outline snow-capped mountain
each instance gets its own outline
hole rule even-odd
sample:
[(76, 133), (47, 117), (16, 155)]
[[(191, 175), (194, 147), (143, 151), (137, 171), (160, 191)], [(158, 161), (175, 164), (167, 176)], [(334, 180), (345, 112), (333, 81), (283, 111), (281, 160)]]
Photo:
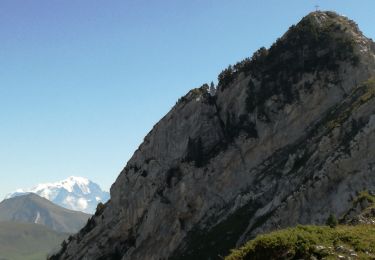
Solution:
[(100, 202), (106, 203), (110, 196), (108, 192), (102, 190), (99, 185), (86, 178), (72, 176), (64, 180), (54, 183), (49, 183), (41, 184), (29, 189), (19, 189), (15, 192), (11, 193), (6, 196), (6, 199), (30, 193), (34, 193), (49, 200), (58, 205), (73, 210), (80, 211), (91, 214), (95, 212), (97, 204)]

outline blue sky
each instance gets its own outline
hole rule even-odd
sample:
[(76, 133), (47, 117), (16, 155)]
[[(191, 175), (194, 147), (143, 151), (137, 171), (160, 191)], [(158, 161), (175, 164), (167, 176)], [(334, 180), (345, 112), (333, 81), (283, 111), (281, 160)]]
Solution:
[(218, 73), (225, 67), (251, 55), (259, 47), (268, 46), (318, 4), (323, 10), (335, 10), (357, 21), (364, 33), (371, 38), (375, 38), (374, 16), (375, 0), (328, 0), (324, 1), (302, 0), (253, 0), (108, 0), (104, 1), (90, 0), (0, 0), (0, 199), (7, 193), (21, 187), (28, 187), (38, 183), (56, 181), (72, 175), (88, 177), (108, 189), (149, 130), (175, 104), (176, 100), (190, 89), (216, 79)]

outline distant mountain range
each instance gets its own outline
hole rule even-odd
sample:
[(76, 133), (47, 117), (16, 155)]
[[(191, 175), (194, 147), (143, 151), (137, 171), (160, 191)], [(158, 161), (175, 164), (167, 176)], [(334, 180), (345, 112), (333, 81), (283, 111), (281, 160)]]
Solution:
[(19, 189), (15, 192), (9, 194), (5, 197), (7, 199), (30, 193), (34, 193), (62, 207), (77, 211), (81, 211), (92, 215), (95, 212), (97, 204), (101, 202), (105, 203), (109, 200), (110, 196), (108, 192), (102, 190), (99, 185), (86, 178), (72, 176), (64, 180), (54, 183), (50, 183), (40, 184), (34, 187), (27, 189)]
[(0, 260), (6, 259), (10, 260), (30, 260), (45, 259), (48, 253), (55, 249), (71, 234), (78, 232), (87, 222), (91, 215), (78, 211), (74, 211), (61, 207), (38, 195), (33, 193), (29, 193), (22, 195), (18, 194), (18, 196), (12, 198), (6, 199), (0, 203)]
[(42, 225), (26, 223), (20, 223), (7, 221), (2, 223), (0, 220), (0, 260), (29, 260), (46, 259), (48, 253), (59, 246), (63, 240), (67, 238), (68, 234), (53, 231)]
[(52, 230), (62, 233), (75, 233), (81, 229), (90, 217), (90, 215), (82, 212), (66, 209), (54, 204), (48, 200), (32, 193), (4, 200), (4, 201), (0, 203), (0, 221), (11, 221), (23, 223), (30, 223), (43, 225)]

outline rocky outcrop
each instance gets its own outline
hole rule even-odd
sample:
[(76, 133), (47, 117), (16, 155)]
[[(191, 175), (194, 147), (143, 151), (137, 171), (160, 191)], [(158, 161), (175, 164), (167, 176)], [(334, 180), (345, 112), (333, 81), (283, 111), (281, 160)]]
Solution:
[(375, 225), (375, 197), (373, 192), (364, 191), (360, 193), (360, 195), (354, 200), (353, 205), (343, 216), (340, 221), (340, 223), (350, 225), (357, 225), (362, 224), (371, 225)]
[(226, 69), (219, 76), (219, 84), (215, 95), (210, 94), (207, 86), (195, 89), (179, 100), (173, 108), (150, 132), (111, 188), (111, 199), (67, 245), (51, 259), (214, 259), (259, 233), (300, 223), (323, 223), (331, 212), (338, 216), (345, 213), (351, 206), (351, 199), (360, 191), (375, 188), (374, 168), (375, 134), (375, 83), (370, 80), (375, 74), (374, 43), (362, 35), (355, 23), (332, 12), (314, 12), (303, 18), (300, 23), (294, 26), (268, 50), (261, 48), (254, 56)]

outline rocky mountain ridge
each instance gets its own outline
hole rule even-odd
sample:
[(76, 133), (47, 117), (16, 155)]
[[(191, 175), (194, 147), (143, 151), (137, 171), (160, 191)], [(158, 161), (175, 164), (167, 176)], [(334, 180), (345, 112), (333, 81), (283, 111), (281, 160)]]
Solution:
[(363, 36), (354, 22), (333, 12), (314, 12), (305, 17), (274, 44), (269, 50), (262, 48), (252, 57), (224, 70), (219, 76), (219, 83), (215, 96), (210, 95), (207, 86), (192, 90), (154, 127), (119, 176), (111, 189), (111, 199), (67, 245), (50, 259), (215, 259), (260, 233), (298, 224), (319, 224), (325, 221), (330, 211), (340, 216), (350, 208), (350, 201), (358, 191), (375, 188), (374, 170), (375, 108), (375, 81), (371, 80), (375, 75), (375, 44)]

